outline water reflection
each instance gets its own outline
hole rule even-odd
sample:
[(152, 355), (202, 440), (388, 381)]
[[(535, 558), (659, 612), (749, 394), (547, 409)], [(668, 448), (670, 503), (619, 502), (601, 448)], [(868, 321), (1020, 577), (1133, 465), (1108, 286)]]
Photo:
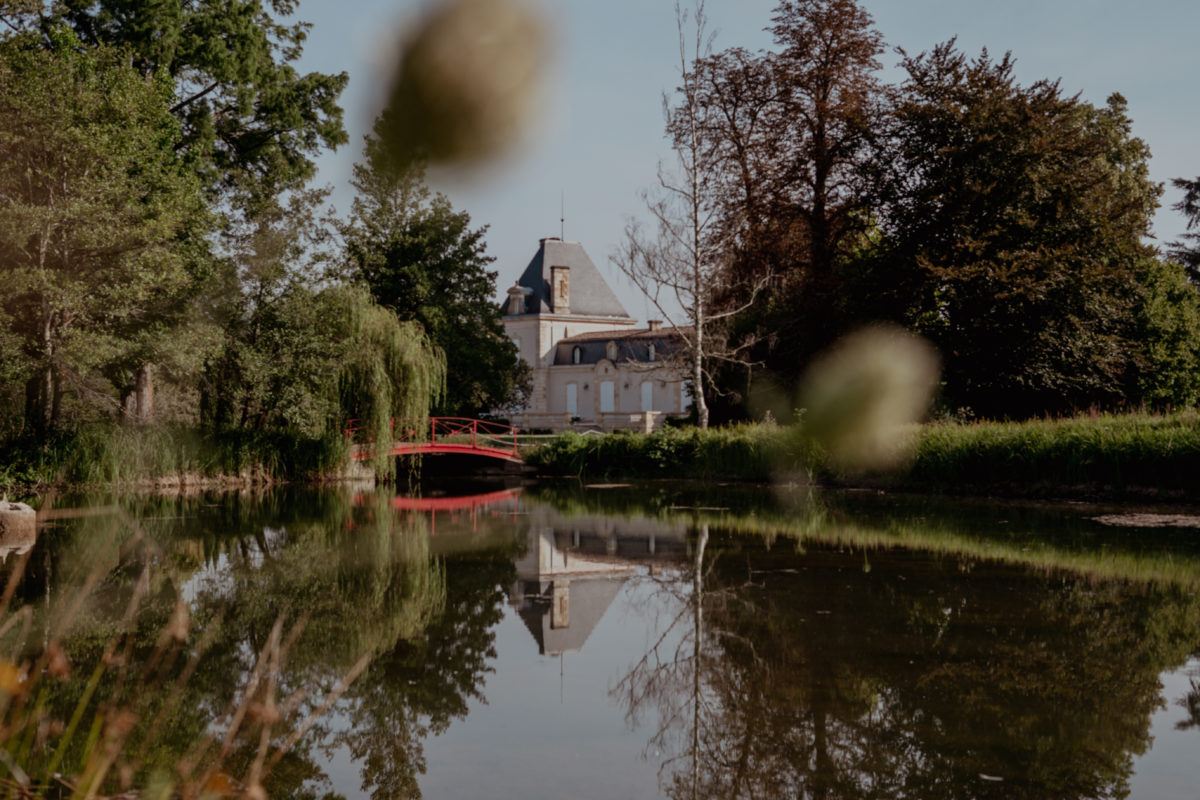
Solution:
[(622, 519), (596, 514), (583, 514), (566, 518), (551, 506), (533, 503), (528, 513), (524, 556), (516, 562), (517, 580), (511, 591), (511, 603), (534, 638), (542, 655), (558, 655), (580, 651), (590, 634), (629, 578), (639, 573), (639, 568), (672, 562), (687, 550), (687, 528), (682, 522), (666, 523), (644, 519)]
[[(1183, 668), (1200, 650), (1200, 562), (1195, 544), (1170, 530), (1130, 533), (1091, 522), (1095, 510), (936, 504), (879, 497), (807, 498), (663, 486), (639, 492), (549, 487), (418, 498), (335, 491), (299, 491), (168, 499), (92, 498), (103, 513), (44, 524), (37, 542), (11, 544), (4, 572), (24, 574), (14, 600), (28, 624), (9, 626), (0, 645), (33, 659), (57, 636), (74, 670), (44, 693), (47, 718), (69, 719), (80, 704), (129, 703), (139, 719), (122, 759), (139, 782), (173, 769), (210, 733), (225, 743), (222, 770), (239, 778), (252, 769), (261, 738), (252, 726), (233, 736), (230, 708), (244, 692), (281, 619), (293, 634), (278, 683), (294, 702), (272, 737), (276, 747), (321, 709), (308, 734), (280, 755), (264, 784), (272, 796), (478, 796), (484, 784), (525, 795), (720, 797), (1107, 798), (1127, 795), (1142, 753), (1200, 729), (1200, 678), (1186, 674), (1178, 696), (1163, 697), (1160, 675)], [(528, 758), (528, 748), (557, 753), (575, 738), (630, 760), (609, 765), (610, 780), (590, 780), (586, 758), (566, 759), (549, 773), (531, 760), (506, 779), (475, 771), (490, 758)], [(115, 671), (94, 673), (114, 635), (124, 631), (129, 663), (179, 693), (168, 700), (138, 692)], [(535, 691), (546, 676), (534, 660), (566, 656), (588, 677), (569, 696)], [(489, 704), (531, 717), (521, 748), (486, 711)], [(183, 638), (171, 665), (153, 665), (161, 632), (174, 626)], [(82, 736), (56, 757), (66, 775), (87, 765)], [(29, 749), (30, 764), (46, 766), (55, 752), (52, 742)], [(1168, 725), (1151, 729), (1153, 714), (1172, 708)], [(330, 768), (340, 758), (353, 764), (349, 775)]]

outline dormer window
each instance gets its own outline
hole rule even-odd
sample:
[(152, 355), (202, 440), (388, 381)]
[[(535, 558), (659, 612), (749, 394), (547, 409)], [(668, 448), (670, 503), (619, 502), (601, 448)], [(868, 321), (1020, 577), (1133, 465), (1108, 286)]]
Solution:
[(656, 361), (656, 347), (654, 343), (650, 343), (648, 346), (648, 361), (652, 362)]
[(572, 364), (582, 364), (582, 350), (580, 346), (575, 346), (572, 351)]
[(613, 342), (609, 341), (606, 346), (606, 357), (611, 361), (616, 361), (617, 357), (617, 345)]

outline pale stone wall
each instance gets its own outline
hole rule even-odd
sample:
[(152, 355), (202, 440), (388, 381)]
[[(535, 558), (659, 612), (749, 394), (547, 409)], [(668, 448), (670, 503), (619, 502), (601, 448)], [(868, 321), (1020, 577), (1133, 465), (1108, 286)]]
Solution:
[[(557, 400), (561, 408), (553, 407), (555, 392), (550, 384), (549, 376), (553, 363), (557, 342), (571, 336), (600, 331), (613, 330), (623, 333), (622, 327), (627, 328), (635, 326), (637, 321), (631, 319), (627, 321), (608, 318), (593, 318), (571, 315), (538, 314), (502, 317), (502, 322), (509, 337), (520, 342), (520, 356), (532, 367), (534, 383), (526, 412), (533, 414), (542, 414), (554, 411), (565, 412), (565, 395)], [(584, 405), (581, 394), (580, 409)], [(589, 370), (594, 365), (586, 365)]]

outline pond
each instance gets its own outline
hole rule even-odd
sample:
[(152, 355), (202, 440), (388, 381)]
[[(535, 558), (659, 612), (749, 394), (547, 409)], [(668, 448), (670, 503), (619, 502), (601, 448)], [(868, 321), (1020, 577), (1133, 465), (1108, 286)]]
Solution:
[(36, 541), (0, 542), (9, 594), (0, 635), (6, 760), (49, 795), (139, 787), (145, 796), (237, 795), (249, 785), (274, 797), (521, 798), (1194, 798), (1200, 772), (1200, 534), (1188, 509), (1150, 517), (1094, 506), (1019, 504), (672, 484), (586, 486), (559, 483), (527, 486), (440, 485), (416, 494), (340, 487), (163, 498), (126, 496), (46, 499)]

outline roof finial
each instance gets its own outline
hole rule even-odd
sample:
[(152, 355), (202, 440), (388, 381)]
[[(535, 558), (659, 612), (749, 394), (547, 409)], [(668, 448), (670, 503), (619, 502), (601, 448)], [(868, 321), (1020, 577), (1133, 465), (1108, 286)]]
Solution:
[(561, 213), (560, 220), (560, 240), (565, 242), (565, 191), (560, 191), (560, 209)]

